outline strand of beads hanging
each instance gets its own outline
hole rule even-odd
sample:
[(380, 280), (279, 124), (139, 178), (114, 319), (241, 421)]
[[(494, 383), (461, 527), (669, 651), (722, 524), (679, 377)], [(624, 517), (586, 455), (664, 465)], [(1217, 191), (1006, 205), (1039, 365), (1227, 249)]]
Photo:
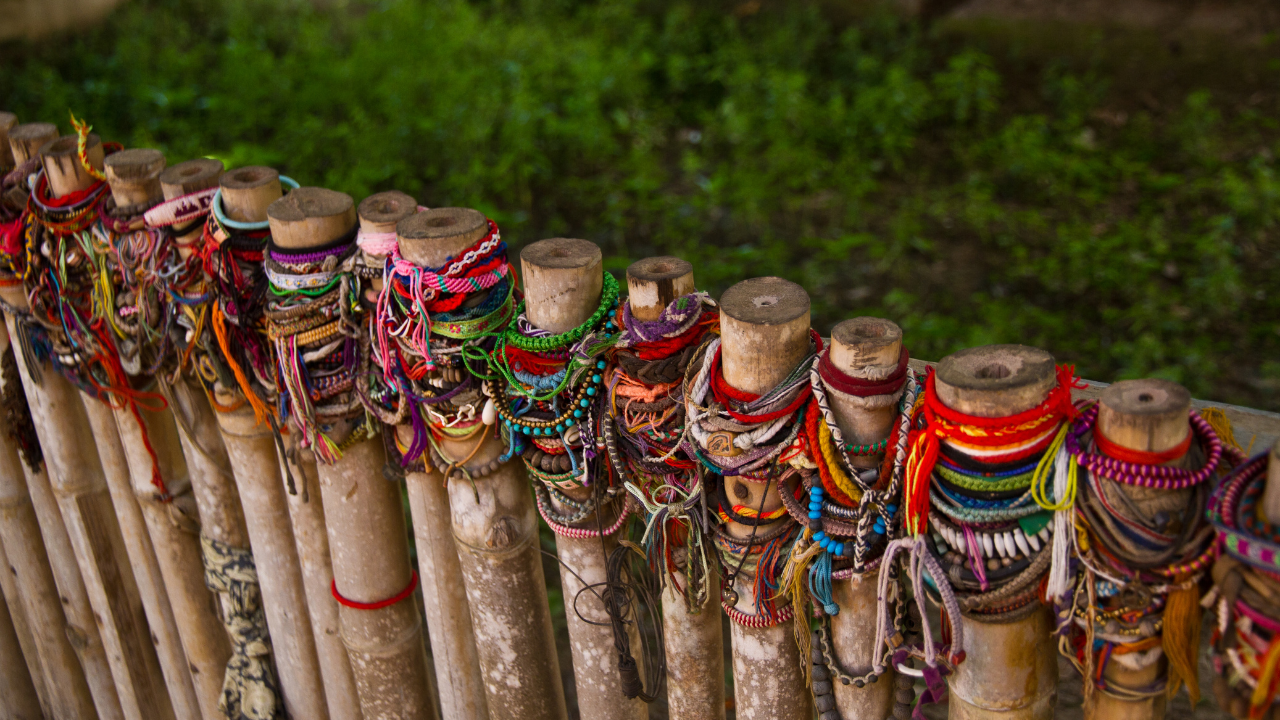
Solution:
[[(1075, 419), (1064, 444), (1079, 472), (1071, 529), (1078, 567), (1069, 589), (1054, 601), (1058, 619), (1059, 649), (1088, 679), (1088, 689), (1127, 701), (1174, 694), (1186, 683), (1194, 705), (1199, 695), (1197, 660), (1199, 643), (1200, 587), (1215, 554), (1214, 529), (1204, 516), (1209, 505), (1210, 483), (1235, 454), (1226, 452), (1212, 427), (1192, 411), (1188, 438), (1167, 452), (1149, 453), (1124, 449), (1106, 439), (1097, 427), (1098, 406), (1093, 405)], [(1141, 687), (1114, 681), (1108, 672), (1109, 663), (1122, 659), (1126, 670), (1137, 670), (1167, 659), (1168, 671)]]
[(1265, 518), (1258, 506), (1266, 485), (1271, 453), (1265, 452), (1236, 467), (1214, 491), (1209, 504), (1209, 518), (1217, 530), (1219, 554), (1213, 569), (1214, 586), (1202, 604), (1213, 609), (1216, 620), (1211, 638), (1211, 660), (1215, 675), (1213, 686), (1219, 706), (1239, 719), (1275, 717), (1278, 683), (1276, 655), (1280, 646), (1280, 529)]
[[(947, 407), (937, 396), (935, 373), (928, 371), (923, 397), (913, 420), (904, 491), (906, 533), (923, 541), (945, 572), (941, 578), (930, 573), (928, 592), (936, 596), (940, 584), (951, 585), (963, 614), (1006, 623), (1025, 616), (1040, 608), (1042, 582), (1052, 570), (1065, 574), (1070, 561), (1060, 525), (1070, 522), (1068, 489), (1073, 477), (1063, 445), (1069, 421), (1078, 414), (1070, 395), (1077, 382), (1071, 366), (1058, 366), (1056, 384), (1038, 406), (1012, 416), (993, 418), (968, 415)], [(1051, 483), (1056, 500), (1041, 496), (1036, 483)]]
[(344, 447), (375, 433), (374, 424), (365, 417), (340, 445), (327, 434), (332, 430), (366, 414), (356, 383), (367, 371), (368, 353), (362, 351), (367, 343), (367, 317), (360, 301), (360, 280), (355, 272), (357, 249), (355, 238), (357, 226), (353, 225), (348, 232), (323, 246), (297, 250), (281, 248), (268, 238), (264, 266), (269, 285), (266, 311), (267, 336), (275, 348), (277, 367), (278, 411), (281, 418), (290, 418), (300, 433), (302, 447), (310, 447), (319, 461), (331, 465), (341, 458)]
[[(804, 430), (801, 437), (807, 458), (817, 471), (810, 483), (808, 508), (790, 508), (796, 519), (807, 526), (814, 542), (835, 555), (833, 571), (837, 578), (868, 571), (900, 523), (901, 492), (912, 409), (919, 394), (920, 379), (908, 370), (906, 349), (892, 373), (877, 381), (866, 381), (848, 376), (829, 362), (829, 350), (822, 353), (809, 374), (814, 399), (806, 409)], [(827, 399), (830, 389), (863, 398), (881, 398), (897, 404), (898, 412), (888, 437), (865, 447), (893, 448), (878, 467), (858, 467), (852, 458), (866, 456), (871, 453), (850, 450)], [(830, 604), (823, 598), (819, 604)]]
[[(278, 400), (277, 365), (268, 332), (267, 307), (272, 296), (264, 258), (270, 238), (269, 221), (248, 222), (231, 220), (226, 214), (220, 187), (175, 198), (164, 211), (151, 216), (166, 227), (181, 252), (187, 251), (178, 238), (192, 234), (199, 222), (200, 234), (193, 244), (192, 261), (197, 257), (208, 280), (207, 302), (184, 304), (177, 322), (183, 330), (184, 353), (193, 356), (194, 367), (210, 398), (215, 388), (236, 389), (253, 410), (257, 423), (271, 423), (278, 415), (273, 403)], [(285, 192), (300, 185), (289, 177), (279, 176)]]
[(491, 426), (496, 418), (496, 408), (490, 407), (487, 414), (481, 409), (492, 404), (492, 389), (482, 381), (490, 378), (485, 359), (513, 315), (516, 293), (506, 247), (495, 222), (489, 219), (487, 234), (437, 268), (421, 268), (404, 258), (397, 247), (389, 245), (383, 273), (383, 287), (376, 300), (376, 314), (372, 324), (372, 353), (374, 363), (382, 369), (384, 397), (371, 397), (366, 404), (379, 409), (379, 418), (387, 424), (399, 424), (409, 417), (414, 434), (401, 459), (402, 466), (421, 456), (430, 444), (434, 456), (448, 456), (436, 441), (446, 439), (462, 441), (475, 437), (481, 423)]
[(604, 415), (605, 393), (604, 379), (609, 370), (605, 352), (617, 342), (619, 334), (618, 303), (619, 285), (612, 275), (605, 273), (599, 305), (587, 320), (563, 334), (553, 334), (537, 329), (525, 317), (523, 303), (515, 309), (516, 316), (498, 338), (490, 357), (490, 369), (500, 377), (495, 407), (508, 448), (502, 459), (521, 455), (534, 485), (539, 513), (556, 534), (578, 538), (616, 534), (630, 510), (623, 486), (613, 483), (607, 464), (601, 420)]
[[(771, 626), (796, 618), (799, 593), (782, 576), (802, 526), (783, 507), (765, 509), (764, 502), (772, 487), (777, 486), (785, 502), (798, 502), (799, 491), (794, 485), (801, 468), (808, 470), (800, 436), (806, 404), (812, 396), (809, 374), (822, 345), (821, 337), (811, 330), (811, 347), (809, 352), (774, 389), (759, 395), (734, 389), (722, 378), (720, 337), (709, 337), (699, 348), (688, 367), (684, 384), (686, 428), (681, 444), (687, 456), (698, 460), (716, 494), (707, 496), (721, 523), (711, 526), (725, 575), (721, 603), (734, 622), (758, 627)], [(752, 578), (754, 602), (749, 614), (736, 607), (740, 598), (733, 587), (739, 574)], [(758, 507), (743, 502), (750, 493), (731, 499), (726, 489), (729, 478), (736, 478), (735, 495), (748, 489), (741, 482), (764, 485)], [(730, 522), (752, 528), (747, 538), (736, 537), (722, 526)]]
[(645, 509), (645, 529), (642, 539), (651, 569), (682, 594), (692, 612), (704, 605), (709, 590), (710, 562), (705, 544), (710, 532), (700, 511), (703, 491), (698, 464), (681, 449), (680, 442), (685, 432), (684, 377), (698, 348), (708, 333), (719, 333), (719, 312), (709, 294), (697, 292), (675, 298), (654, 321), (640, 321), (632, 314), (630, 302), (621, 304), (621, 337), (611, 352), (612, 365), (604, 381), (607, 389), (605, 444), (615, 471), (636, 502)]

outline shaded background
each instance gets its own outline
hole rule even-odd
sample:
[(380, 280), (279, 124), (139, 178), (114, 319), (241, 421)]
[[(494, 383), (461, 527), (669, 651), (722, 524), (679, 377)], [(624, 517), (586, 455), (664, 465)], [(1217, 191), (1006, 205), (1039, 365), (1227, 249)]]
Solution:
[[(513, 247), (553, 235), (589, 238), (603, 246), (611, 271), (650, 254), (675, 254), (693, 261), (700, 285), (716, 294), (749, 275), (780, 275), (805, 285), (812, 297), (817, 329), (861, 313), (888, 317), (903, 326), (912, 355), (933, 360), (972, 344), (1019, 342), (1044, 347), (1097, 381), (1156, 375), (1184, 383), (1198, 397), (1280, 411), (1280, 10), (1274, 2), (1171, 0), (953, 0), (740, 2), (509, 0), (483, 1), (131, 0), (108, 12), (109, 1), (91, 0), (78, 15), (73, 0), (0, 0), (0, 38), (47, 30), (56, 12), (82, 20), (76, 29), (0, 43), (0, 108), (69, 128), (68, 109), (89, 120), (104, 139), (163, 149), (172, 163), (207, 154), (235, 165), (270, 164), (303, 183), (340, 189), (356, 197), (397, 188), (432, 206), (474, 206), (495, 218)], [(564, 611), (554, 560), (545, 565), (562, 636)], [(1063, 712), (1078, 704), (1078, 680), (1064, 672)], [(573, 693), (567, 643), (560, 637), (567, 689)]]
[(132, 0), (78, 31), (0, 45), (0, 106), (27, 120), (53, 120), (66, 130), (70, 108), (108, 139), (163, 149), (172, 162), (210, 154), (232, 165), (271, 164), (304, 184), (325, 185), (357, 198), (394, 187), (431, 206), (474, 206), (496, 218), (513, 247), (548, 236), (579, 236), (601, 244), (614, 271), (643, 256), (670, 252), (694, 261), (700, 285), (717, 293), (741, 278), (776, 273), (809, 289), (819, 330), (858, 313), (885, 316), (903, 325), (912, 354), (932, 360), (965, 346), (996, 342), (1038, 344), (1102, 382), (1153, 374), (1185, 383), (1198, 397), (1280, 410), (1280, 242), (1277, 238), (1280, 64), (1274, 3), (1173, 0), (906, 0), (886, 7), (865, 2), (479, 1)]

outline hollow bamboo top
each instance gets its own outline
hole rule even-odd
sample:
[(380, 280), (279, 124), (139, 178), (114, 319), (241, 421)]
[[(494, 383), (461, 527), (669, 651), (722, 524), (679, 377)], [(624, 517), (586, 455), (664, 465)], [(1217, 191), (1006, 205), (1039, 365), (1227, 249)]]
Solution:
[(369, 196), (358, 204), (357, 213), (362, 231), (369, 233), (382, 233), (395, 232), (396, 224), (401, 220), (417, 212), (417, 202), (408, 194), (394, 190), (377, 193)]
[(741, 391), (760, 394), (778, 385), (804, 358), (810, 349), (810, 301), (807, 292), (797, 284), (778, 277), (761, 277), (742, 281), (729, 288), (720, 299), (722, 336), (721, 355), (723, 376), (731, 386)]
[(55, 124), (40, 122), (32, 122), (18, 125), (10, 129), (8, 133), (9, 142), (16, 164), (20, 164), (36, 156), (40, 147), (58, 137), (58, 130)]
[(223, 210), (229, 219), (239, 222), (261, 222), (268, 219), (267, 209), (274, 202), (280, 199), (283, 193), (278, 171), (264, 166), (247, 166), (224, 173), (219, 180)]
[(944, 405), (960, 412), (979, 417), (1003, 417), (1016, 414), (1032, 408), (1041, 403), (1056, 383), (1055, 359), (1046, 351), (1028, 346), (1010, 344), (986, 346), (962, 350), (943, 359), (936, 367), (937, 394)]
[(858, 317), (843, 321), (834, 327), (831, 334), (830, 360), (834, 366), (849, 375), (866, 380), (881, 380), (891, 375), (897, 369), (902, 348), (903, 332), (897, 324), (885, 319), (870, 317)]
[(335, 241), (352, 230), (357, 222), (354, 201), (349, 195), (324, 188), (304, 187), (292, 191), (287, 195), (271, 203), (267, 210), (273, 242), (282, 248), (299, 249), (318, 246)]
[(665, 308), (678, 297), (695, 292), (693, 265), (687, 261), (670, 255), (646, 258), (635, 262), (627, 268), (628, 300), (632, 314), (638, 321), (649, 322), (657, 320)]
[(585, 322), (598, 307), (603, 286), (603, 266), (601, 249), (593, 243), (581, 239), (553, 238), (539, 241), (525, 247), (520, 254), (525, 293), (527, 318), (536, 327), (554, 333), (563, 333)]
[(138, 148), (119, 151), (104, 159), (104, 173), (117, 208), (141, 205), (150, 205), (160, 200), (164, 195), (158, 178), (166, 166), (165, 156), (159, 150)]
[[(48, 142), (38, 150), (51, 190), (55, 197), (60, 197), (89, 188), (95, 181), (80, 161), (78, 151), (78, 137), (74, 135), (67, 135)], [(104, 153), (100, 137), (92, 132), (86, 139), (86, 154), (89, 164), (99, 171), (103, 169)]]
[(441, 267), (450, 259), (477, 242), (488, 233), (488, 221), (482, 212), (468, 208), (444, 207), (411, 214), (398, 222), (395, 227), (400, 251), (403, 257), (418, 266), (432, 268)]
[(191, 193), (217, 186), (224, 170), (223, 162), (215, 159), (199, 158), (179, 163), (164, 170), (159, 176), (159, 181), (166, 199), (170, 199)]
[(1181, 444), (1190, 432), (1189, 419), (1191, 400), (1190, 392), (1175, 382), (1153, 378), (1121, 381), (1106, 388), (1100, 397), (1097, 430), (1111, 442), (1129, 449), (1150, 452), (1164, 452)]

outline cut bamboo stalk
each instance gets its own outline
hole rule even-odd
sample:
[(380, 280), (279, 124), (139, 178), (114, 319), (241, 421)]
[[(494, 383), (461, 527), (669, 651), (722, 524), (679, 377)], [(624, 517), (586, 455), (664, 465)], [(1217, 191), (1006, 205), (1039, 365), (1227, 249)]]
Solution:
[[(15, 636), (42, 713), (47, 716), (52, 714), (52, 706), (38, 647), (30, 625), (25, 605), (25, 594), (19, 591), (16, 578), (18, 572), (15, 567), (12, 572), (0, 572), (0, 594), (8, 604), (11, 621), (14, 627)], [(11, 567), (9, 559), (4, 547), (3, 532), (0, 532), (0, 568)], [(0, 505), (0, 523), (4, 523), (3, 514), (5, 509)]]
[[(0, 577), (31, 671), (46, 717), (88, 720), (95, 717), (93, 699), (75, 650), (68, 639), (70, 630), (34, 506), (27, 485), (27, 478), (37, 472), (43, 476), (43, 466), (35, 472), (20, 457), (17, 446), (7, 433), (0, 434), (0, 540), (7, 551)], [(0, 355), (10, 345), (8, 330), (0, 325)], [(0, 392), (7, 392), (6, 380), (15, 381), (0, 374)], [(78, 570), (73, 566), (68, 569), (78, 581)], [(72, 558), (66, 557), (63, 564), (74, 563)]]
[[(258, 423), (238, 391), (218, 387), (215, 398), (219, 428), (237, 486), (249, 538), (254, 553), (265, 612), (286, 710), (291, 717), (343, 720), (359, 720), (360, 715), (352, 710), (350, 698), (343, 695), (344, 679), (341, 675), (321, 674), (333, 664), (322, 664), (317, 652), (318, 635), (313, 633), (312, 620), (290, 513), (272, 428)], [(223, 209), (228, 217), (239, 222), (265, 222), (266, 208), (283, 194), (278, 172), (268, 167), (251, 166), (225, 173), (219, 180)], [(221, 409), (239, 405), (238, 409), (227, 411)]]
[[(40, 720), (44, 715), (19, 640), (9, 608), (9, 598), (0, 595), (0, 718), (7, 720)], [(0, 546), (0, 557), (5, 557), (2, 544)], [(14, 607), (19, 607), (19, 602), (13, 602)]]
[[(27, 395), (50, 470), (49, 474), (102, 636), (121, 707), (126, 718), (173, 718), (174, 711), (151, 639), (134, 574), (127, 558), (124, 539), (112, 506), (102, 466), (93, 447), (82, 442), (92, 435), (76, 390), (52, 369), (42, 372), (43, 383), (35, 383), (24, 363), (20, 363)], [(42, 146), (39, 153), (50, 187), (58, 197), (89, 187), (94, 181), (79, 161), (76, 136), (64, 136)], [(103, 153), (100, 139), (90, 134), (85, 154), (92, 165), (101, 169)]]
[[(446, 480), (432, 465), (428, 454), (424, 459), (424, 472), (407, 472), (405, 482), (412, 517), (426, 617), (443, 717), (480, 720), (489, 716), (469, 605), (458, 553), (451, 530), (449, 497)], [(457, 208), (437, 209), (418, 214), (416, 202), (402, 193), (384, 193), (364, 200), (358, 210), (362, 230), (367, 233), (397, 232), (397, 222), (406, 234), (398, 241), (405, 258), (426, 267), (437, 267), (487, 235), (488, 225), (485, 217), (477, 211)], [(471, 456), (477, 440), (458, 442), (446, 441), (445, 454), (461, 459)], [(395, 429), (406, 448), (414, 438), (412, 425), (402, 425)], [(486, 398), (476, 389), (474, 410), (478, 416)], [(479, 438), (479, 443), (487, 442), (487, 433)]]
[[(169, 694), (178, 717), (202, 717), (201, 709), (187, 664), (183, 643), (161, 559), (155, 548), (156, 542), (149, 526), (164, 523), (168, 526), (167, 510), (157, 501), (154, 492), (146, 493), (145, 501), (137, 496), (132, 481), (127, 454), (122, 444), (113, 410), (104, 403), (81, 394), (80, 396), (119, 524), (131, 567), (138, 585), (140, 596)], [(169, 562), (191, 560), (189, 555), (175, 557), (171, 551), (166, 558)], [(161, 539), (168, 542), (169, 529), (160, 526)], [(147, 478), (151, 474), (148, 457)]]
[[(720, 589), (717, 572), (706, 579), (710, 585), (703, 607), (696, 613), (690, 613), (684, 595), (672, 585), (664, 584), (662, 598), (664, 649), (666, 655), (668, 712), (672, 720), (723, 720), (726, 712), (725, 697), (722, 611), (719, 603)], [(692, 293), (696, 288), (692, 264), (680, 258), (661, 256), (637, 261), (627, 268), (628, 300), (632, 315), (640, 322), (658, 321), (663, 310), (678, 297)], [(677, 553), (678, 562), (683, 570), (683, 553)]]
[[(1183, 442), (1190, 432), (1189, 414), (1191, 406), (1190, 392), (1178, 384), (1161, 379), (1122, 380), (1104, 390), (1100, 399), (1096, 431), (1113, 443), (1129, 449), (1148, 452), (1165, 452)], [(1164, 693), (1137, 701), (1122, 700), (1098, 691), (1087, 695), (1084, 706), (1084, 716), (1093, 720), (1131, 719), (1136, 720), (1158, 720), (1165, 716), (1167, 697)], [(1191, 503), (1193, 489), (1162, 490), (1116, 483), (1114, 487), (1136, 505), (1153, 514), (1162, 511), (1176, 514), (1185, 510)], [(1129, 669), (1117, 661), (1106, 664), (1104, 676), (1107, 681), (1121, 687), (1137, 688), (1148, 687), (1168, 676), (1168, 660), (1163, 654), (1158, 661), (1140, 670)], [(1168, 464), (1178, 466), (1186, 466), (1186, 456)]]
[[(841, 611), (831, 620), (833, 648), (837, 659), (848, 672), (864, 675), (873, 665), (879, 569), (834, 583), (833, 596)], [(832, 329), (830, 356), (833, 365), (850, 376), (869, 381), (880, 381), (891, 376), (897, 368), (902, 350), (902, 329), (893, 322), (877, 318), (861, 317), (841, 322)], [(898, 414), (898, 402), (903, 392), (861, 398), (829, 387), (826, 392), (833, 413), (846, 441), (858, 445), (877, 443), (888, 438)], [(875, 682), (859, 688), (852, 684), (833, 683), (836, 707), (844, 720), (882, 720), (891, 714), (894, 703), (894, 671), (891, 667)], [(883, 462), (884, 452), (871, 455), (857, 455), (849, 458), (854, 467), (877, 467)]]
[[(257, 424), (252, 412), (242, 408), (232, 412), (217, 412), (217, 419), (235, 477), (255, 558), (267, 621), (286, 710), (291, 717), (329, 718), (329, 706), (321, 675), (295, 541), (289, 519), (289, 510), (271, 431)], [(226, 407), (238, 398), (220, 394), (217, 401)]]
[[(381, 437), (357, 441), (334, 465), (317, 465), (334, 577), (334, 594), (356, 603), (376, 603), (400, 595), (412, 582), (407, 537), (398, 485), (387, 481), (381, 473), (386, 460)], [(348, 652), (363, 713), (367, 718), (425, 719), (438, 717), (427, 668), (420, 617), (412, 602), (399, 602), (376, 609), (358, 609), (343, 604), (339, 609), (341, 635)], [(299, 249), (328, 244), (349, 233), (356, 225), (355, 205), (349, 195), (319, 188), (301, 188), (272, 203), (267, 211), (274, 243), (284, 248)], [(339, 443), (355, 430), (356, 423), (346, 423), (347, 428), (337, 428), (330, 435)]]
[[(1048, 720), (1053, 717), (1058, 678), (1057, 662), (1051, 610), (1044, 607), (1028, 616), (1010, 623), (983, 622), (962, 616), (966, 658), (948, 679), (951, 692), (948, 716), (954, 720)], [(1007, 417), (1038, 406), (1057, 382), (1053, 358), (1044, 350), (1018, 345), (995, 345), (964, 350), (941, 360), (936, 369), (936, 384), (939, 400), (949, 408), (977, 417)]]
[[(55, 674), (74, 664), (67, 658), (58, 638), (64, 639), (76, 655), (79, 671), (67, 670), (67, 674), (57, 676), (67, 694), (56, 694), (52, 697), (62, 708), (61, 718), (115, 720), (125, 718), (106, 651), (73, 544), (48, 472), (48, 457), (40, 471), (24, 470), (32, 505), (46, 549), (46, 555), (56, 587), (54, 595), (48, 595), (46, 585), (33, 581), (26, 586), (32, 588), (30, 612), (33, 623), (40, 622), (39, 607), (58, 607), (49, 603), (55, 598), (60, 604), (64, 620), (60, 625), (56, 617), (36, 627), (49, 634), (40, 646), (50, 654), (42, 656), (48, 683), (52, 687)], [(26, 390), (38, 434), (42, 425), (40, 400)], [(4, 300), (20, 308), (25, 308), (26, 302), (21, 292), (5, 293)], [(31, 387), (30, 373), (20, 354), (18, 364), (24, 387)], [(9, 337), (16, 337), (17, 327), (15, 317), (6, 316), (6, 327)], [(66, 382), (57, 376), (46, 379), (46, 383)], [(47, 364), (41, 372), (53, 373)]]
[[(539, 550), (538, 520), (522, 462), (515, 458), (473, 484), (452, 482), (447, 488), (447, 512), (470, 613), (477, 661), (481, 671), (488, 713), (493, 720), (563, 720), (567, 714)], [(438, 231), (417, 215), (412, 224), (402, 222), (396, 227), (402, 251), (410, 261), (435, 268), (444, 263), (463, 236), (451, 221)], [(477, 467), (489, 464), (506, 451), (501, 441), (491, 435), (469, 463)], [(466, 457), (472, 446), (443, 439), (440, 447), (452, 457)], [(429, 475), (426, 483), (443, 483), (437, 476)], [(415, 510), (415, 532), (422, 522)]]
[[(617, 545), (617, 536), (576, 538), (557, 535), (556, 542), (573, 659), (579, 711), (583, 717), (616, 720), (647, 717), (648, 709), (643, 700), (624, 697), (611, 621), (597, 590), (587, 590), (587, 586), (602, 587), (607, 579), (606, 565), (608, 555)], [(585, 322), (599, 306), (603, 283), (602, 253), (597, 245), (581, 239), (554, 238), (535, 242), (520, 251), (528, 321), (537, 328), (559, 335)], [(577, 523), (582, 528), (604, 528), (614, 524), (626, 498), (614, 505)], [(585, 487), (562, 491), (579, 502), (592, 498), (593, 490)], [(628, 627), (633, 651), (638, 656), (643, 647), (635, 623)], [(637, 666), (644, 667), (642, 658), (636, 657)]]
[[(217, 718), (226, 665), (231, 653), (229, 638), (218, 616), (212, 595), (205, 585), (199, 534), (201, 522), (189, 491), (192, 485), (170, 408), (155, 412), (125, 408), (109, 409), (96, 399), (82, 396), (94, 430), (109, 487), (117, 471), (124, 470), (123, 482), (137, 500), (126, 500), (115, 492), (113, 496), (152, 628), (158, 638), (157, 649), (177, 716)], [(131, 149), (114, 153), (103, 162), (105, 173), (116, 207), (145, 206), (163, 198), (159, 177), (165, 166), (164, 154), (152, 149)], [(138, 507), (154, 553), (148, 557), (142, 538), (130, 538), (136, 516), (133, 507)], [(165, 498), (153, 481), (154, 472), (173, 496)], [(112, 434), (117, 436), (122, 465), (114, 457)], [(145, 579), (150, 566), (159, 568), (160, 578)], [(156, 609), (164, 603), (152, 593), (164, 593), (170, 609)], [(148, 448), (148, 441), (157, 456), (154, 461)]]
[(32, 158), (37, 157), (39, 148), (58, 137), (58, 130), (55, 124), (40, 122), (35, 122), (18, 125), (9, 130), (8, 135), (9, 145), (16, 165), (20, 165)]
[(15, 114), (7, 112), (0, 112), (0, 170), (7, 172), (15, 167), (15, 159), (9, 141), (9, 131), (18, 125), (18, 119)]
[(363, 717), (349, 657), (342, 640), (338, 604), (332, 594), (333, 573), (325, 522), (324, 505), (315, 461), (311, 453), (298, 447), (297, 433), (282, 438), (287, 452), (278, 458), (282, 485), (287, 467), (297, 485), (295, 494), (285, 494), (291, 521), (319, 664), (332, 720), (359, 720)]
[[(724, 380), (736, 390), (760, 394), (777, 387), (810, 351), (810, 300), (802, 287), (778, 277), (763, 277), (742, 281), (729, 288), (721, 298), (722, 364)], [(753, 628), (734, 622), (731, 627), (737, 717), (746, 720), (777, 718), (781, 720), (808, 720), (813, 716), (812, 695), (804, 680), (798, 647), (793, 636), (793, 623), (785, 622), (771, 627)], [(748, 507), (762, 507), (765, 514), (783, 506), (777, 487), (748, 482), (735, 477), (725, 477), (726, 493)], [(751, 615), (755, 600), (753, 578), (740, 573), (732, 584), (738, 598), (737, 607)], [(752, 536), (753, 527), (731, 522), (725, 527), (732, 536), (744, 541)], [(775, 526), (771, 524), (758, 527), (758, 534), (766, 534)]]

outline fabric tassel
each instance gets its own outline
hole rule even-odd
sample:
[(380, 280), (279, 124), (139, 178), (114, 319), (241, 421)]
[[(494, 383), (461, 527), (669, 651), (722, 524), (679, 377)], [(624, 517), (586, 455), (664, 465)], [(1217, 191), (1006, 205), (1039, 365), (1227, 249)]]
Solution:
[(1198, 702), (1200, 697), (1197, 659), (1199, 647), (1202, 613), (1198, 585), (1191, 581), (1193, 576), (1188, 573), (1174, 578), (1179, 586), (1169, 593), (1164, 616), (1163, 647), (1169, 662), (1169, 678), (1167, 686), (1168, 697), (1173, 697), (1182, 683), (1186, 684), (1193, 708)]

